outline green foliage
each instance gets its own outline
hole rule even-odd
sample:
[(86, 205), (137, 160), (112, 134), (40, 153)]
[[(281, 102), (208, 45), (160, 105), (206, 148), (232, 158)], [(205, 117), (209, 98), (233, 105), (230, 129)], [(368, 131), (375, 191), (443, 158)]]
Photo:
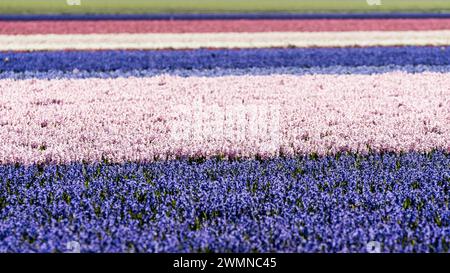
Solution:
[(370, 6), (363, 0), (341, 0), (337, 1), (333, 0), (129, 0), (125, 1), (121, 0), (80, 0), (82, 5), (68, 5), (66, 0), (2, 0), (0, 3), (0, 13), (111, 13), (178, 13), (239, 12), (355, 12), (378, 11), (450, 11), (450, 1), (446, 0), (429, 0), (425, 1), (419, 0), (389, 0), (383, 1), (383, 4), (378, 6)]

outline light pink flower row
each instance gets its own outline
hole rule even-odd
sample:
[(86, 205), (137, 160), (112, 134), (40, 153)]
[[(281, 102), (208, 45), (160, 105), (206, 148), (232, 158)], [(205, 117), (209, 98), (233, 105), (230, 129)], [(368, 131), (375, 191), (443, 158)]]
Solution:
[(377, 75), (229, 76), (215, 78), (164, 76), (145, 78), (36, 80), (0, 80), (0, 164), (19, 162), (27, 164), (42, 162), (60, 163), (78, 161), (97, 161), (107, 158), (113, 162), (134, 161), (149, 161), (174, 158), (178, 156), (212, 156), (216, 155), (249, 157), (306, 154), (313, 152), (320, 154), (334, 153), (340, 151), (425, 151), (436, 148), (450, 151), (450, 74), (431, 73), (413, 74), (396, 72)]

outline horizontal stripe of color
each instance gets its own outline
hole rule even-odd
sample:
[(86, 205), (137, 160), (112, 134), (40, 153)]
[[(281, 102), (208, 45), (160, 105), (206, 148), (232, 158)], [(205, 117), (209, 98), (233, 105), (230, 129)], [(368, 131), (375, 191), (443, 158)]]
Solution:
[(450, 217), (448, 206), (450, 183), (450, 155), (438, 151), (426, 154), (410, 153), (401, 155), (385, 154), (373, 154), (366, 156), (355, 154), (344, 154), (337, 157), (231, 161), (216, 160), (196, 161), (180, 160), (148, 164), (130, 163), (119, 165), (107, 163), (42, 166), (0, 165), (0, 229), (1, 233), (0, 252), (67, 252), (69, 242), (81, 252), (369, 252), (368, 242), (374, 241), (380, 244), (379, 252), (448, 252), (450, 245), (449, 231)]
[(134, 34), (72, 34), (0, 35), (0, 50), (5, 51), (63, 50), (68, 49), (78, 50), (119, 49), (187, 49), (210, 48), (254, 48), (287, 47), (337, 47), (360, 46), (443, 46), (450, 45), (450, 30), (437, 30), (433, 31), (392, 31), (388, 32), (380, 31), (334, 32), (279, 32), (257, 33), (182, 33), (174, 34), (170, 33)]
[(170, 50), (150, 51), (65, 51), (16, 53), (18, 52), (0, 52), (0, 72), (55, 71), (71, 72), (90, 71), (106, 72), (113, 71), (134, 73), (138, 70), (162, 70), (166, 71), (181, 70), (230, 69), (265, 68), (287, 67), (310, 68), (337, 66), (353, 67), (358, 66), (388, 66), (392, 65), (405, 66), (431, 65), (436, 66), (450, 65), (450, 47), (370, 47), (368, 48), (350, 48), (264, 49), (216, 50), (180, 50), (174, 51)]
[(119, 70), (111, 71), (82, 71), (78, 70), (65, 72), (66, 71), (49, 71), (45, 72), (39, 71), (14, 72), (10, 71), (0, 73), (0, 79), (14, 79), (18, 80), (29, 79), (60, 79), (64, 78), (77, 79), (95, 78), (144, 77), (149, 77), (161, 75), (170, 75), (184, 77), (208, 77), (233, 76), (258, 75), (303, 75), (326, 74), (335, 74), (339, 75), (358, 74), (368, 75), (399, 71), (401, 72), (414, 73), (431, 72), (450, 73), (450, 65), (440, 66), (418, 65), (408, 65), (404, 66), (396, 65), (389, 65), (385, 66), (355, 66), (357, 67), (345, 66), (315, 67), (310, 68), (302, 67), (270, 67), (264, 68), (256, 67), (236, 69), (225, 68), (201, 69), (190, 69), (160, 70), (156, 69), (148, 70), (139, 70), (123, 71)]
[(69, 14), (0, 14), (0, 21), (7, 21), (16, 20), (26, 21), (61, 20), (250, 20), (275, 20), (310, 19), (421, 19), (444, 18), (450, 18), (450, 13), (440, 12), (420, 12), (416, 13), (408, 12), (381, 12), (371, 13), (367, 12), (361, 13), (354, 12), (350, 13), (281, 13), (283, 12), (271, 13), (267, 12), (261, 13), (226, 13), (225, 12), (212, 14), (202, 13), (171, 13), (165, 14), (161, 13), (155, 14)]
[(430, 30), (441, 30), (450, 29), (450, 19), (372, 19), (368, 20), (348, 19), (328, 19), (324, 20), (316, 19), (307, 19), (303, 20), (123, 20), (93, 21), (0, 21), (0, 34), (14, 35), (17, 34), (90, 34), (95, 33), (99, 34), (112, 33), (187, 33), (232, 32), (265, 32), (300, 31), (304, 32), (329, 31), (396, 31), (413, 30), (417, 31)]
[(0, 80), (0, 163), (70, 162), (97, 161), (107, 158), (115, 162), (132, 161), (149, 161), (182, 157), (214, 156), (245, 157), (307, 154), (312, 153), (323, 154), (350, 151), (368, 152), (373, 151), (429, 151), (433, 149), (450, 150), (450, 78), (448, 74), (434, 73), (413, 74), (397, 73), (375, 75), (231, 76), (212, 78), (161, 76), (149, 78), (136, 78), (64, 80)]

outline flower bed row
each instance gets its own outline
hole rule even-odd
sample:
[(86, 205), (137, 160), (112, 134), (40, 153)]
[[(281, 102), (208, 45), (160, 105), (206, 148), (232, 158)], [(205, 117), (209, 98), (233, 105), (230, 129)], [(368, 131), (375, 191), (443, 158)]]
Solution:
[(341, 75), (360, 74), (364, 75), (377, 74), (392, 72), (420, 73), (425, 72), (450, 73), (450, 65), (389, 65), (387, 66), (340, 66), (318, 67), (255, 67), (236, 69), (229, 68), (193, 69), (153, 69), (122, 71), (123, 70), (101, 71), (81, 71), (76, 69), (72, 71), (30, 71), (16, 72), (10, 71), (0, 73), (0, 79), (12, 79), (16, 80), (33, 79), (81, 79), (98, 78), (105, 79), (110, 78), (149, 77), (164, 75), (169, 75), (183, 77), (210, 77), (233, 76), (245, 76), (290, 75), (314, 75), (329, 74)]
[(124, 50), (179, 49), (222, 48), (286, 48), (291, 47), (295, 48), (322, 47), (403, 46), (450, 46), (450, 30), (435, 30), (433, 31), (359, 31), (337, 32), (270, 32), (260, 33), (256, 32), (244, 33), (136, 33), (82, 34), (49, 34), (27, 35), (0, 35), (0, 51), (71, 50)]
[(273, 252), (365, 252), (368, 241), (379, 241), (383, 252), (448, 252), (450, 245), (450, 212), (449, 208), (450, 170), (450, 155), (437, 151), (424, 154), (412, 153), (398, 155), (387, 153), (362, 156), (355, 154), (339, 154), (327, 157), (308, 156), (289, 159), (281, 158), (263, 161), (253, 160), (239, 160), (231, 161), (194, 159), (143, 164), (139, 163), (113, 164), (106, 162), (93, 164), (47, 165), (24, 166), (19, 164), (0, 166), (0, 252), (66, 252), (67, 243), (76, 242), (82, 252), (124, 252), (128, 251), (145, 252)]
[(250, 75), (257, 76), (280, 75), (319, 75), (324, 74), (341, 75), (360, 74), (364, 75), (379, 74), (391, 72), (397, 72), (418, 73), (427, 72), (450, 73), (450, 66), (446, 65), (390, 65), (388, 66), (340, 66), (318, 67), (269, 67), (265, 68), (261, 67), (254, 67), (237, 69), (229, 68), (191, 69), (151, 69), (123, 71), (122, 70), (102, 71), (81, 71), (76, 69), (72, 71), (63, 71), (59, 70), (47, 71), (30, 71), (16, 72), (10, 71), (0, 73), (0, 79), (12, 79), (16, 80), (35, 79), (83, 79), (96, 78), (101, 79), (138, 77), (143, 78), (164, 75), (169, 75), (183, 77), (210, 77), (233, 76), (241, 76)]
[(185, 70), (266, 68), (289, 67), (311, 68), (337, 66), (386, 66), (397, 65), (401, 66), (434, 65), (450, 65), (450, 47), (371, 47), (367, 48), (326, 48), (290, 49), (253, 49), (231, 50), (182, 50), (172, 51), (168, 50), (150, 51), (69, 51), (19, 53), (15, 52), (0, 52), (0, 72), (51, 71), (62, 71), (66, 72), (81, 71), (94, 71), (103, 72), (119, 70), (125, 72), (137, 70), (174, 70), (181, 69)]
[(450, 28), (450, 19), (446, 18), (440, 19), (430, 19), (329, 19), (325, 20), (321, 19), (283, 20), (251, 20), (247, 19), (239, 20), (113, 20), (79, 21), (75, 20), (57, 21), (0, 21), (0, 34), (16, 35), (21, 34), (62, 34), (75, 33), (80, 34), (103, 33), (189, 33), (232, 32), (260, 32), (283, 31), (389, 31), (411, 30), (409, 31), (430, 30), (441, 30)]
[(105, 157), (115, 162), (132, 161), (149, 161), (187, 156), (207, 156), (246, 157), (309, 154), (333, 154), (340, 151), (368, 152), (373, 151), (429, 151), (434, 148), (450, 150), (450, 79), (447, 74), (435, 73), (409, 74), (405, 73), (388, 73), (376, 75), (231, 76), (208, 78), (194, 77), (161, 76), (146, 78), (87, 79), (39, 80), (0, 80), (0, 163), (19, 163), (97, 161)]

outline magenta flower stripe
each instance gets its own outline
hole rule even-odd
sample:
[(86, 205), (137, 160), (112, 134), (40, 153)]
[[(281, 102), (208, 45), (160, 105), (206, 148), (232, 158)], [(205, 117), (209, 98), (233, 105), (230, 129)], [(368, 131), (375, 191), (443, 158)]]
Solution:
[(252, 32), (307, 31), (396, 31), (442, 30), (450, 29), (450, 19), (332, 19), (275, 20), (248, 20), (135, 20), (79, 21), (75, 20), (57, 21), (0, 21), (0, 34), (16, 35), (19, 34), (71, 34), (114, 33), (198, 33), (221, 32)]

